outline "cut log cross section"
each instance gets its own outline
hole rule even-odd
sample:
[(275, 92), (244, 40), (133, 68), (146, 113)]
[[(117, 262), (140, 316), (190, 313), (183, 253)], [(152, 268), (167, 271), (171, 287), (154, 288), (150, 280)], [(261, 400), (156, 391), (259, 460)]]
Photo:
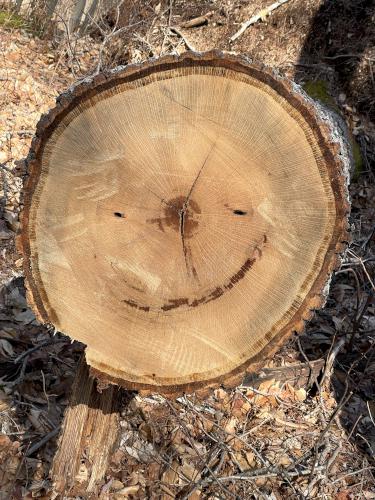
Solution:
[(323, 303), (325, 286), (346, 240), (348, 204), (345, 172), (350, 161), (347, 149), (329, 117), (290, 82), (240, 58), (212, 53), (200, 55), (188, 54), (179, 58), (167, 57), (143, 65), (128, 67), (83, 83), (61, 97), (56, 108), (40, 122), (29, 159), (29, 174), (25, 189), (21, 240), (29, 297), (40, 319), (87, 345), (86, 358), (97, 377), (131, 388), (163, 392), (181, 392), (237, 379), (248, 367), (255, 369), (294, 331), (300, 331), (313, 310)]

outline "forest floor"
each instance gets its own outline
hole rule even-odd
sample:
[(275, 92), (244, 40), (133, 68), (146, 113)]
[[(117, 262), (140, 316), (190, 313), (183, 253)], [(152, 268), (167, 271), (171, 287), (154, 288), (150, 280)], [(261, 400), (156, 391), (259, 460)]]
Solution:
[[(193, 394), (169, 401), (160, 396), (142, 397), (132, 392), (121, 414), (121, 436), (98, 497), (105, 499), (139, 498), (281, 499), (286, 498), (375, 499), (375, 177), (375, 27), (375, 3), (368, 0), (327, 2), (320, 0), (291, 0), (247, 29), (235, 42), (229, 42), (241, 23), (272, 2), (261, 0), (151, 1), (125, 2), (119, 16), (106, 19), (110, 27), (76, 40), (65, 37), (41, 40), (24, 27), (0, 22), (0, 432), (0, 498), (53, 498), (48, 474), (56, 448), (56, 441), (83, 346), (40, 325), (26, 304), (22, 274), (22, 258), (15, 250), (15, 235), (18, 229), (23, 166), (39, 116), (54, 105), (55, 97), (74, 82), (103, 68), (140, 61), (167, 53), (181, 53), (189, 47), (202, 51), (214, 48), (245, 54), (273, 67), (302, 84), (307, 92), (345, 117), (353, 139), (356, 166), (350, 188), (352, 203), (352, 242), (333, 280), (326, 306), (307, 324), (305, 333), (290, 340), (266, 365), (271, 368), (321, 360), (329, 361), (316, 379), (301, 385), (295, 381), (265, 380), (255, 387), (219, 388), (203, 399)], [(205, 15), (202, 25), (189, 28), (183, 27), (188, 20)]]

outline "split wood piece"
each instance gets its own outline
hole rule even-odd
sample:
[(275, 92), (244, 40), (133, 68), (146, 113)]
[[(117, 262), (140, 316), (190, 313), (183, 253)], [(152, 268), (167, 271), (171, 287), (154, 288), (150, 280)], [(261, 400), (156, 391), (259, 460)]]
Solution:
[(275, 380), (281, 383), (285, 383), (287, 382), (292, 386), (299, 389), (300, 388), (310, 389), (314, 383), (320, 376), (326, 364), (325, 359), (319, 359), (305, 363), (301, 363), (272, 368), (264, 368), (258, 373), (251, 373), (246, 375), (241, 385), (243, 387), (252, 387), (257, 389), (264, 381)]
[(77, 495), (85, 493), (85, 498), (98, 498), (98, 489), (102, 483), (108, 464), (109, 458), (118, 437), (119, 429), (119, 412), (122, 399), (122, 390), (112, 385), (100, 393), (97, 389), (96, 381), (89, 376), (89, 369), (84, 358), (82, 356), (73, 386), (70, 404), (65, 413), (62, 429), (56, 454), (54, 458), (51, 473), (54, 494)]
[(96, 376), (132, 389), (175, 394), (223, 384), (240, 384), (245, 370), (257, 371), (294, 331), (302, 331), (313, 310), (325, 303), (329, 280), (347, 240), (349, 150), (339, 125), (295, 84), (246, 59), (216, 52), (197, 54), (189, 52), (178, 58), (171, 56), (122, 69), (87, 80), (59, 98), (57, 107), (40, 121), (27, 164), (20, 245), (23, 252), (28, 297), (40, 320), (87, 345), (87, 361)]

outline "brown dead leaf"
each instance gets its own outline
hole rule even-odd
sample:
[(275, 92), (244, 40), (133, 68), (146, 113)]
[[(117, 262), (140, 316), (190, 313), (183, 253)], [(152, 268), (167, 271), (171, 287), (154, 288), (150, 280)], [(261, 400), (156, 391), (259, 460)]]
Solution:
[(163, 473), (162, 478), (162, 482), (166, 483), (166, 485), (173, 485), (178, 484), (179, 477), (178, 476), (177, 470), (180, 468), (179, 463), (175, 460), (174, 460), (169, 468)]
[(306, 390), (304, 388), (300, 388), (300, 389), (294, 391), (295, 396), (297, 401), (301, 401), (299, 402), (305, 401), (305, 400), (307, 396)]
[(192, 482), (199, 481), (200, 477), (200, 473), (190, 462), (186, 461), (185, 460), (183, 464), (179, 469), (179, 475), (182, 476), (187, 479), (189, 483)]
[(245, 452), (246, 459), (248, 464), (250, 467), (254, 467), (256, 465), (255, 454), (253, 452), (247, 451), (249, 452)]
[(122, 498), (128, 498), (129, 496), (137, 494), (140, 488), (140, 485), (136, 485), (132, 486), (129, 486), (125, 487), (120, 490), (116, 491), (114, 496), (114, 500), (119, 500)]
[(236, 430), (236, 426), (238, 422), (237, 418), (233, 416), (233, 417), (230, 418), (224, 428), (225, 432), (232, 435), (233, 434), (235, 434)]
[(336, 500), (349, 500), (352, 498), (350, 490), (342, 490), (336, 494), (335, 499)]

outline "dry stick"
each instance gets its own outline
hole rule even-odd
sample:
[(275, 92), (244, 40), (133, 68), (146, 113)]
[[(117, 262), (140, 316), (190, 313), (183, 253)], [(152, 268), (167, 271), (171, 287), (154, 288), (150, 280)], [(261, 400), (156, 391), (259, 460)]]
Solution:
[[(318, 462), (318, 458), (319, 447), (323, 441), (329, 429), (331, 424), (336, 417), (336, 416), (341, 409), (349, 400), (353, 394), (353, 390), (348, 393), (349, 385), (348, 379), (350, 374), (354, 367), (359, 361), (358, 359), (357, 361), (353, 362), (348, 372), (348, 377), (347, 376), (344, 392), (340, 401), (340, 402), (331, 416), (328, 423), (317, 441), (314, 446), (315, 451), (315, 455), (314, 460), (309, 479), (308, 492), (309, 495), (313, 482), (313, 474)], [(319, 390), (320, 392), (320, 385)]]
[(357, 260), (357, 263), (361, 265), (374, 291), (375, 291), (375, 284), (372, 279), (368, 272), (364, 262), (362, 258), (357, 255), (356, 253), (349, 249), (348, 248), (348, 253)]
[[(262, 472), (261, 473), (262, 469), (252, 470), (248, 472), (244, 471), (244, 472), (237, 475), (222, 477), (218, 478), (219, 481), (223, 481), (236, 480), (238, 479), (243, 480), (255, 480), (259, 478), (265, 478), (276, 477), (280, 475), (286, 471), (281, 468), (274, 468), (276, 469), (269, 472)], [(300, 471), (288, 471), (288, 475), (291, 477), (298, 477), (307, 475), (311, 472), (308, 470), (304, 470)], [(324, 466), (320, 466), (315, 469), (319, 471), (323, 470)]]
[(189, 431), (184, 423), (178, 414), (177, 410), (173, 406), (168, 400), (166, 400), (167, 404), (174, 414), (178, 421), (180, 425), (183, 429), (192, 447), (196, 453), (201, 463), (205, 465), (213, 480), (231, 497), (236, 497), (232, 493), (221, 485), (220, 485), (214, 472), (209, 465), (205, 463), (205, 462), (194, 443), (191, 439)]
[[(205, 431), (204, 427), (201, 421), (199, 420), (201, 427), (202, 432), (211, 440), (217, 444), (220, 448), (226, 448), (222, 452), (219, 462), (216, 467), (212, 469), (215, 475), (217, 475), (221, 468), (223, 464), (224, 459), (227, 452), (232, 456), (232, 452), (230, 447), (227, 443), (219, 441)], [(206, 482), (205, 478), (201, 477), (201, 479), (190, 486), (190, 490), (179, 500), (187, 500), (197, 489), (199, 487)], [(194, 406), (185, 395), (184, 399), (186, 400), (187, 404), (198, 417), (202, 417), (206, 419), (206, 417), (197, 411)], [(217, 453), (216, 452), (216, 456), (212, 457), (209, 461), (209, 466), (216, 457)], [(208, 468), (205, 466), (200, 473), (202, 477), (203, 471)]]
[(340, 442), (339, 444), (328, 461), (327, 464), (327, 468), (326, 466), (327, 472), (329, 472), (329, 470), (336, 460), (338, 455), (342, 447)]
[[(191, 496), (201, 485), (205, 483), (206, 479), (202, 478), (200, 480), (196, 482), (192, 482), (190, 486), (190, 490), (180, 499), (182, 500), (188, 500)], [(212, 469), (214, 474), (217, 475), (220, 471), (223, 465), (226, 454), (226, 450), (223, 450), (219, 461), (215, 468)], [(216, 453), (212, 459), (209, 461), (211, 462), (215, 459), (218, 453)], [(202, 470), (201, 475), (205, 469), (207, 469), (206, 465)]]
[[(268, 461), (267, 470), (271, 468), (272, 466), (271, 462), (267, 459), (265, 460), (259, 452), (247, 442), (243, 438), (259, 427), (264, 424), (271, 419), (271, 417), (264, 421), (259, 425), (247, 432), (240, 435), (232, 436), (219, 426), (218, 424), (214, 423), (214, 426), (218, 427), (221, 431), (225, 432), (230, 439), (227, 443), (223, 443), (229, 452), (230, 448), (228, 445), (232, 439), (237, 438), (241, 441), (252, 450), (259, 460), (266, 466)], [(294, 488), (289, 479), (287, 471), (285, 469), (280, 473), (288, 483)], [(198, 413), (190, 401), (185, 397), (185, 399), (194, 412), (203, 418), (208, 419), (203, 415)], [(204, 431), (204, 433), (211, 439), (215, 439), (209, 435)]]
[(170, 27), (170, 31), (171, 31), (179, 36), (183, 41), (188, 49), (195, 52), (196, 50), (196, 49), (192, 44), (182, 33), (178, 28), (174, 27)]
[(341, 476), (330, 483), (331, 485), (336, 483), (340, 481), (346, 477), (356, 475), (362, 472), (366, 471), (370, 471), (375, 470), (375, 467), (373, 466), (368, 466), (355, 471), (343, 474)]
[(68, 343), (67, 339), (52, 339), (45, 341), (25, 351), (13, 360), (13, 363), (16, 364), (20, 362), (23, 358), (40, 349), (47, 346), (55, 344), (64, 342)]
[(349, 442), (349, 441), (359, 422), (363, 417), (363, 416), (361, 413), (357, 418), (354, 424), (353, 425), (351, 430), (347, 437), (345, 442)]
[(71, 71), (74, 77), (76, 78), (77, 76), (74, 69), (73, 63), (77, 61), (78, 68), (81, 73), (81, 68), (79, 62), (76, 57), (75, 51), (72, 46), (71, 41), (71, 35), (68, 23), (64, 20), (62, 16), (57, 13), (55, 13), (56, 17), (60, 19), (60, 20), (63, 24), (66, 31), (66, 38), (70, 52), (72, 64), (71, 67)]
[(345, 336), (339, 340), (337, 344), (332, 348), (327, 360), (320, 384), (322, 387), (327, 377), (329, 384), (329, 382), (331, 378), (333, 365), (336, 358), (339, 352), (346, 342)]
[[(264, 468), (253, 470), (253, 469), (245, 471), (235, 475), (229, 476), (219, 477), (216, 479), (220, 482), (232, 481), (237, 480), (253, 481), (262, 478), (266, 478), (277, 477), (281, 475), (287, 471), (279, 467), (274, 467), (272, 468)], [(310, 470), (302, 470), (298, 471), (288, 471), (288, 475), (291, 477), (296, 477), (305, 476), (310, 474)], [(207, 478), (202, 484), (203, 486), (212, 482), (212, 478)], [(324, 466), (320, 466), (315, 469), (319, 471), (324, 470)]]
[(325, 421), (325, 419), (324, 408), (322, 395), (321, 386), (319, 382), (318, 381), (318, 377), (314, 374), (313, 369), (311, 365), (311, 361), (308, 358), (303, 350), (300, 340), (300, 338), (297, 338), (297, 344), (302, 355), (310, 367), (312, 376), (314, 378), (312, 378), (318, 389), (319, 396), (319, 400), (322, 411), (322, 415)]
[(279, 0), (264, 9), (260, 10), (257, 14), (253, 16), (247, 21), (241, 24), (240, 29), (230, 38), (230, 42), (234, 41), (241, 36), (248, 27), (262, 19), (262, 20), (272, 13), (271, 12), (287, 2), (289, 0)]
[(26, 457), (29, 457), (43, 446), (52, 438), (57, 435), (60, 430), (60, 426), (58, 426), (50, 432), (44, 436), (41, 440), (33, 445), (33, 446), (29, 448), (25, 454)]
[(26, 369), (28, 359), (28, 355), (24, 358), (23, 363), (20, 372), (19, 376), (13, 381), (7, 382), (1, 381), (2, 385), (6, 385), (8, 387), (14, 387), (20, 384), (22, 381), (24, 377)]
[(370, 409), (369, 402), (368, 400), (367, 402), (367, 407), (370, 418), (372, 423), (373, 423), (373, 424), (375, 428), (375, 422), (374, 418)]
[[(228, 443), (222, 443), (227, 449), (230, 453), (230, 448), (229, 444), (235, 437), (241, 441), (246, 445), (250, 447), (259, 460), (265, 465), (268, 463), (267, 469), (271, 469), (272, 465), (269, 459), (264, 459), (260, 453), (253, 447), (247, 442), (243, 439), (246, 435), (250, 434), (253, 430), (253, 429), (241, 435), (232, 436), (223, 429), (222, 430), (218, 424), (214, 423), (215, 426), (219, 427), (219, 429), (225, 432), (230, 439), (229, 439)], [(293, 489), (294, 488), (290, 481), (287, 470), (282, 470), (282, 472), (280, 473)], [(271, 417), (267, 419), (261, 424), (255, 427), (254, 430), (262, 425), (273, 418)], [(193, 409), (197, 414), (198, 412), (194, 408)], [(186, 398), (185, 398), (188, 402), (190, 401)], [(247, 400), (246, 396), (245, 397)]]
[(360, 313), (358, 315), (358, 309), (353, 322), (353, 333), (352, 333), (349, 345), (349, 349), (351, 350), (352, 349), (354, 345), (355, 335), (357, 332), (360, 333), (359, 331), (360, 325), (365, 314), (372, 300), (372, 295), (368, 294), (366, 300)]
[(349, 400), (352, 397), (353, 393), (351, 390), (348, 395), (347, 393), (348, 389), (348, 385), (346, 385), (342, 398), (339, 404), (331, 416), (328, 423), (315, 444), (314, 449), (315, 447), (315, 455), (310, 475), (309, 480), (308, 492), (310, 492), (311, 486), (313, 479), (313, 474), (317, 467), (319, 447), (328, 431), (332, 423), (336, 416), (342, 408)]

